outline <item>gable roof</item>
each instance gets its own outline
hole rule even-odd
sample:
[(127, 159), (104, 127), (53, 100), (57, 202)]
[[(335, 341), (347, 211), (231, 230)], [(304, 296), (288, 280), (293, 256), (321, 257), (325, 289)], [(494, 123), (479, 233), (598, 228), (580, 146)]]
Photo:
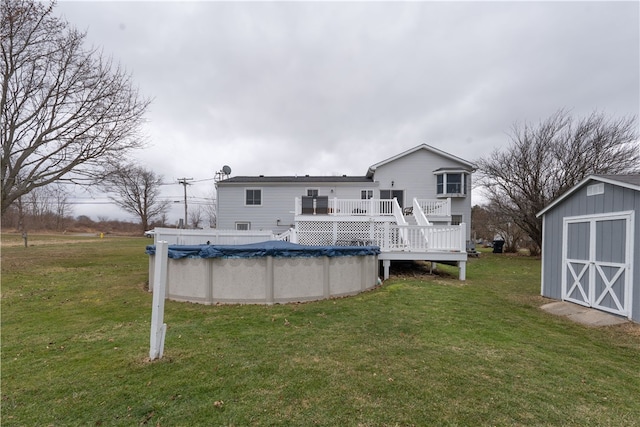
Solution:
[(586, 178), (559, 197), (538, 213), (537, 212), (536, 217), (540, 217), (545, 213), (550, 210), (564, 200), (581, 188), (589, 181), (597, 181), (635, 190), (640, 192), (640, 174), (627, 174), (625, 175), (591, 175)]
[(377, 168), (384, 165), (394, 161), (398, 159), (416, 152), (421, 150), (425, 150), (449, 159), (459, 163), (463, 166), (472, 171), (476, 170), (476, 166), (472, 163), (448, 153), (431, 146), (423, 143), (424, 144), (419, 145), (404, 152), (394, 156), (370, 166), (367, 172), (367, 177), (371, 177), (374, 173)]

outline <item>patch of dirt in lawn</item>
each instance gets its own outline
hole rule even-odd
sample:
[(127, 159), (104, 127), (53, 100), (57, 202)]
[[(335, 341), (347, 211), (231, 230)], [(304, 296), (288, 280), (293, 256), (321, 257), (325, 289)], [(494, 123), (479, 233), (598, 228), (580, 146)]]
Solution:
[(640, 324), (632, 322), (631, 322), (626, 323), (621, 325), (618, 325), (617, 328), (630, 335), (635, 337), (640, 338)]

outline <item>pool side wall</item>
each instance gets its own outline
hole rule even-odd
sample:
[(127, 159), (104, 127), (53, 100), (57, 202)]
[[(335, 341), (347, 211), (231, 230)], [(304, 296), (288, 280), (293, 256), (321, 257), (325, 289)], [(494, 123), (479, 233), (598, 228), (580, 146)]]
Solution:
[[(206, 304), (271, 304), (319, 300), (357, 294), (376, 286), (378, 278), (378, 255), (366, 255), (368, 256), (308, 257), (280, 258), (271, 256), (255, 258), (194, 258), (168, 259), (166, 297), (171, 300), (192, 302)], [(149, 290), (153, 291), (155, 255), (149, 255)]]

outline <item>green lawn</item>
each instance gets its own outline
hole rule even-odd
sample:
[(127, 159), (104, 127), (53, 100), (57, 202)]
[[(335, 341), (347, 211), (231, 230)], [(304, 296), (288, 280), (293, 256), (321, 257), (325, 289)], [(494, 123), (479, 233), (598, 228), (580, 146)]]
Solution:
[(152, 295), (145, 291), (148, 259), (143, 250), (149, 238), (30, 237), (30, 247), (24, 248), (19, 237), (2, 235), (2, 426), (90, 425), (217, 426), (277, 425), (366, 426), (443, 425), (456, 426), (507, 425), (640, 426), (640, 325), (629, 325), (592, 329), (543, 312), (538, 307), (548, 301), (539, 296), (540, 260), (487, 253), (468, 263), (467, 282), (458, 282), (455, 269), (443, 267), (438, 277), (407, 271), (375, 290), (353, 297), (311, 303), (273, 306), (207, 306), (166, 301), (165, 320), (168, 326), (163, 360), (148, 362)]

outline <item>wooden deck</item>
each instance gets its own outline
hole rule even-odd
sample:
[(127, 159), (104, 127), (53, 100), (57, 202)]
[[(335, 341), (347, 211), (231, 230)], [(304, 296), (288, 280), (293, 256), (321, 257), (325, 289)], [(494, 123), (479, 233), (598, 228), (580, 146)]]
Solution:
[[(391, 260), (424, 260), (422, 261), (457, 263), (459, 270), (459, 280), (465, 280), (467, 255), (466, 246), (466, 225), (434, 225), (430, 218), (450, 218), (450, 200), (433, 200), (421, 201), (414, 199), (411, 208), (402, 210), (396, 200), (381, 200), (377, 199), (361, 200), (347, 200), (331, 199), (314, 204), (309, 200), (297, 199), (296, 204), (296, 226), (291, 240), (304, 245), (374, 245), (380, 247), (381, 253), (378, 258), (383, 262), (384, 278), (388, 279)], [(408, 220), (416, 224), (412, 226)]]

